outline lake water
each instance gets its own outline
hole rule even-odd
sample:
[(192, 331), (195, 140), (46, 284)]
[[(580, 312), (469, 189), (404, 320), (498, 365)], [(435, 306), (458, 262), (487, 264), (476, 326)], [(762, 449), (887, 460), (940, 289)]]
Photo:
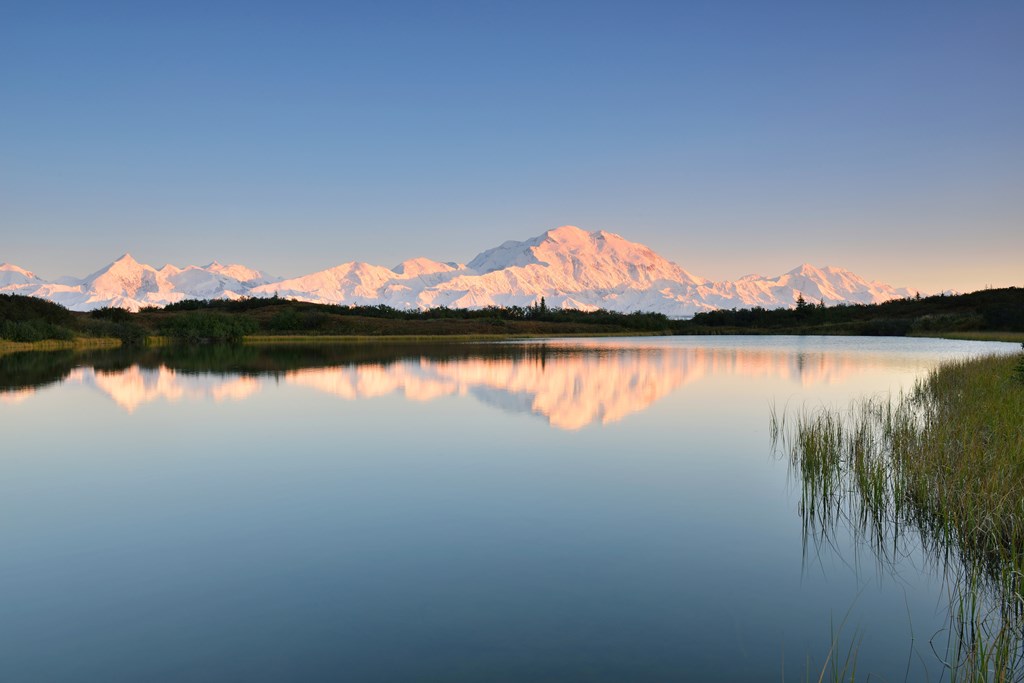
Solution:
[(0, 677), (5, 681), (559, 681), (782, 680), (815, 679), (838, 628), (841, 649), (859, 640), (857, 670), (893, 680), (935, 678), (942, 670), (929, 642), (946, 627), (945, 588), (927, 558), (913, 551), (885, 568), (851, 537), (840, 532), (826, 545), (805, 544), (798, 507), (800, 492), (786, 461), (771, 453), (769, 411), (846, 404), (854, 397), (897, 392), (943, 359), (1019, 350), (1019, 345), (918, 339), (787, 337), (678, 337), (555, 340), (500, 344), (163, 349), (138, 352), (15, 354), (0, 357)]

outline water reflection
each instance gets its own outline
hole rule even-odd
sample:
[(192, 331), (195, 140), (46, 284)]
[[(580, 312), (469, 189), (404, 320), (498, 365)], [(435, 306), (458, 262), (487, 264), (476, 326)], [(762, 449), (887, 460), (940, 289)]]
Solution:
[(14, 354), (0, 359), (0, 401), (10, 404), (26, 401), (37, 388), (56, 382), (89, 387), (107, 396), (128, 413), (155, 401), (239, 401), (283, 385), (307, 388), (351, 401), (398, 394), (412, 401), (427, 401), (450, 396), (469, 396), (496, 408), (544, 417), (555, 428), (574, 430), (595, 424), (608, 425), (643, 410), (677, 389), (710, 377), (768, 378), (802, 388), (843, 382), (857, 373), (898, 368), (908, 361), (890, 349), (857, 348), (803, 351), (790, 345), (748, 342), (749, 346), (699, 346), (683, 340), (622, 340), (556, 341), (521, 344), (474, 344), (425, 346), (273, 347), (209, 347), (198, 349), (172, 348), (88, 354)]
[(0, 404), (7, 404), (11, 405), (23, 402), (32, 396), (35, 392), (34, 388), (29, 387), (27, 388), (0, 390)]
[(246, 399), (261, 390), (262, 379), (250, 376), (228, 377), (220, 375), (194, 374), (179, 372), (165, 366), (151, 369), (134, 365), (123, 370), (105, 371), (88, 368), (75, 368), (64, 381), (69, 384), (82, 384), (92, 387), (111, 398), (118, 405), (131, 414), (141, 405), (160, 400), (170, 401), (211, 399), (217, 401)]
[(825, 538), (835, 549), (805, 564), (796, 478), (767, 452), (769, 405), (845, 404), (858, 395), (902, 387), (943, 358), (998, 351), (991, 345), (928, 340), (716, 337), (483, 344), (154, 348), (135, 352), (0, 354), (0, 494), (4, 523), (0, 525), (0, 655), (6, 680), (75, 681), (206, 680), (276, 681), (285, 670), (292, 680), (594, 681), (778, 680), (783, 659), (789, 680), (816, 677), (832, 647), (829, 625), (844, 620), (865, 634), (857, 669), (907, 680), (908, 635), (918, 635), (923, 672), (940, 681), (942, 670), (928, 650), (932, 634), (949, 625), (935, 607), (946, 595), (917, 552), (902, 558), (892, 580), (842, 530)]
[(452, 395), (471, 395), (489, 405), (515, 412), (528, 412), (545, 417), (552, 426), (564, 429), (578, 429), (593, 423), (607, 424), (644, 409), (691, 379), (693, 367), (686, 355), (658, 350), (624, 350), (613, 354), (563, 353), (538, 357), (534, 354), (512, 359), (474, 358), (455, 361), (435, 361), (425, 358), (386, 365), (367, 365), (339, 368), (307, 369), (286, 373), (284, 381), (326, 392), (349, 400), (376, 397), (398, 392), (410, 400), (425, 401)]

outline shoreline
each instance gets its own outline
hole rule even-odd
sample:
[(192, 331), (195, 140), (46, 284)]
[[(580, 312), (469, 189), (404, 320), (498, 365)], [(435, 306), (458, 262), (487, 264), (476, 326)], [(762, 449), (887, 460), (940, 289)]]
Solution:
[[(344, 344), (444, 342), (460, 343), (509, 341), (551, 338), (585, 338), (701, 336), (713, 337), (724, 336), (792, 336), (793, 332), (767, 332), (747, 333), (731, 331), (727, 335), (713, 334), (680, 335), (653, 332), (628, 331), (620, 332), (511, 333), (505, 334), (438, 334), (432, 335), (414, 334), (364, 335), (305, 335), (297, 334), (275, 335), (247, 335), (240, 342), (245, 345)], [(0, 354), (33, 351), (55, 351), (70, 350), (81, 351), (115, 349), (124, 346), (120, 340), (113, 338), (93, 338), (83, 337), (70, 340), (44, 340), (32, 342), (17, 342), (0, 339)], [(974, 341), (1024, 343), (1024, 332), (977, 331), (973, 332), (938, 332), (930, 334), (909, 334), (904, 337)], [(147, 340), (145, 347), (158, 347), (176, 343), (163, 336), (150, 336)], [(875, 335), (826, 335), (870, 338)], [(796, 336), (821, 336), (813, 334), (804, 334)]]

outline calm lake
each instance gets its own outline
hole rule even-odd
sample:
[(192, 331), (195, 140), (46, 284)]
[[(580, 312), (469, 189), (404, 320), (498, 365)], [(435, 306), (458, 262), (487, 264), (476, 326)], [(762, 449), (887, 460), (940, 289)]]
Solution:
[(816, 678), (837, 629), (842, 650), (859, 641), (857, 671), (896, 680), (937, 679), (948, 604), (940, 570), (917, 548), (888, 565), (841, 528), (824, 543), (805, 537), (798, 508), (801, 488), (784, 457), (773, 454), (769, 432), (770, 412), (846, 404), (855, 397), (898, 392), (944, 359), (1021, 350), (1019, 345), (902, 338), (766, 337), (678, 337), (545, 340), (530, 343), (154, 349), (138, 352), (8, 354), (0, 357), (0, 675), (3, 681), (559, 681), (799, 680)]

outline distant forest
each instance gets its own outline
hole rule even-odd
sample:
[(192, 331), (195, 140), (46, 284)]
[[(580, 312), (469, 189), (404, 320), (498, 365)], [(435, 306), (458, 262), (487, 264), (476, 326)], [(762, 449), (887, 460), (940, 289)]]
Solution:
[(1024, 332), (1024, 288), (1011, 288), (988, 289), (966, 294), (907, 298), (869, 305), (839, 305), (829, 306), (799, 299), (795, 308), (770, 310), (761, 308), (720, 310), (700, 313), (685, 323), (685, 333), (703, 334), (712, 333), (763, 333), (834, 334), (864, 336), (900, 336), (955, 332)]
[(17, 295), (0, 295), (0, 339), (19, 342), (89, 338), (117, 338), (127, 345), (142, 345), (153, 335), (189, 343), (241, 340), (250, 336), (389, 336), (394, 335), (439, 336), (463, 335), (498, 336), (585, 334), (823, 334), (895, 336), (980, 332), (1024, 332), (1024, 289), (1013, 287), (959, 295), (901, 299), (873, 305), (824, 305), (800, 299), (794, 309), (737, 309), (702, 312), (687, 320), (674, 320), (657, 313), (626, 313), (549, 308), (543, 298), (534, 305), (475, 309), (434, 308), (423, 310), (400, 310), (385, 306), (343, 306), (302, 302), (274, 297), (234, 300), (186, 300), (161, 308), (149, 307), (134, 313), (115, 307), (86, 312), (74, 312), (45, 300)]

